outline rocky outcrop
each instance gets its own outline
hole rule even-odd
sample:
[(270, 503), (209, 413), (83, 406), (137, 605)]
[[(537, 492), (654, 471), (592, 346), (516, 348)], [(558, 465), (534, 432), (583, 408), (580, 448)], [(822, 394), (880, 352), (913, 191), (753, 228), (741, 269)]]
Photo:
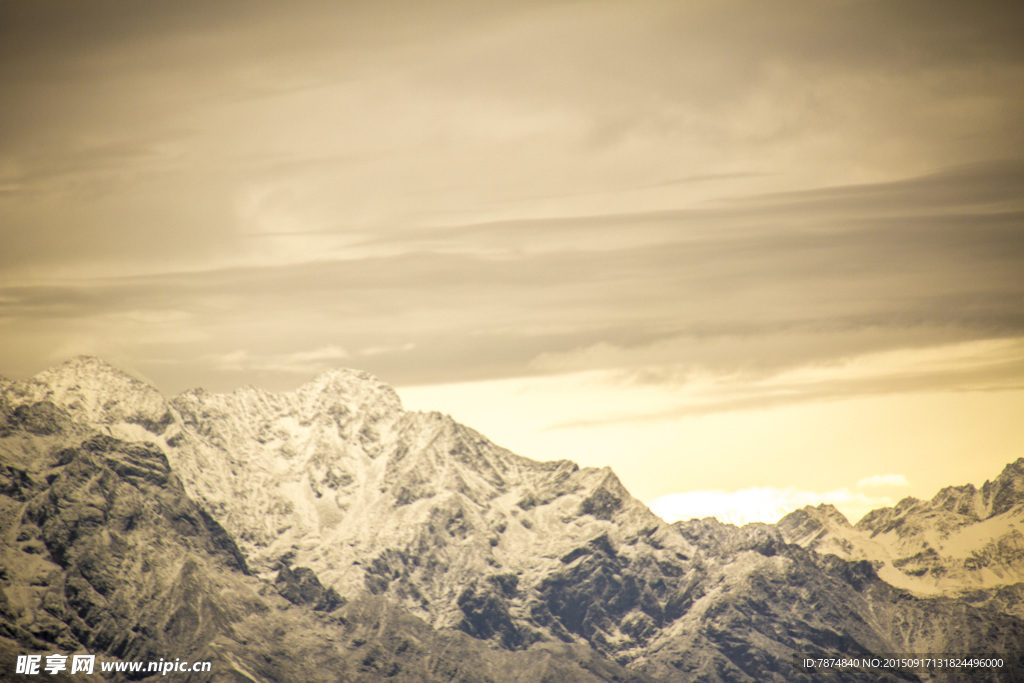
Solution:
[(310, 606), (313, 610), (329, 612), (344, 604), (344, 600), (331, 588), (324, 588), (312, 570), (306, 567), (297, 567), (294, 571), (286, 566), (282, 566), (278, 573), (275, 584), (280, 595), (293, 604)]

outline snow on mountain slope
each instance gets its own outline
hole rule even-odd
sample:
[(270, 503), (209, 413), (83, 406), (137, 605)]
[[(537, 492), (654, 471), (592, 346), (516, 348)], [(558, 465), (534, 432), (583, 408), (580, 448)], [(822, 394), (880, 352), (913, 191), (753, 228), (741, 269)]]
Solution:
[(16, 386), (9, 394), (25, 404), (47, 400), (65, 408), (77, 421), (119, 438), (153, 441), (161, 447), (186, 489), (236, 538), (254, 571), (272, 577), (284, 565), (306, 566), (344, 595), (366, 590), (393, 597), (436, 626), (455, 626), (466, 617), (456, 602), (459, 595), (482, 576), (513, 575), (522, 583), (534, 583), (562, 564), (564, 556), (602, 535), (628, 555), (642, 537), (644, 549), (670, 560), (693, 553), (688, 543), (627, 492), (609, 469), (580, 468), (569, 461), (537, 462), (514, 454), (439, 413), (405, 412), (394, 390), (366, 373), (350, 370), (330, 370), (292, 392), (270, 393), (249, 386), (223, 395), (192, 389), (167, 402), (155, 390), (98, 360), (82, 356)]
[[(366, 594), (346, 600), (323, 588), (308, 569), (282, 570), (274, 582), (252, 575), (232, 537), (186, 494), (161, 450), (152, 444), (129, 443), (100, 433), (35, 459), (26, 470), (9, 465), (7, 445), (25, 425), (4, 421), (5, 433), (0, 439), (0, 679), (14, 681), (15, 659), (24, 654), (93, 654), (105, 661), (204, 661), (213, 665), (208, 673), (186, 675), (194, 683), (220, 683), (224, 681), (300, 683), (436, 681), (525, 683), (541, 680), (650, 683), (650, 678), (624, 669), (587, 646), (544, 643), (528, 652), (501, 650), (459, 631), (433, 629), (386, 599)], [(107, 673), (98, 664), (89, 681), (168, 680), (160, 674)], [(53, 681), (78, 678), (56, 675)]]
[(45, 371), (25, 382), (11, 382), (7, 391), (12, 402), (26, 403), (50, 402), (63, 407), (77, 422), (108, 426), (108, 430), (117, 429), (127, 436), (141, 437), (148, 432), (158, 434), (173, 421), (166, 400), (157, 390), (100, 360), (89, 356), (80, 356)]
[(958, 595), (971, 590), (996, 588), (1024, 582), (1024, 457), (1007, 466), (996, 479), (985, 483), (980, 489), (970, 485), (944, 488), (929, 501), (906, 498), (894, 507), (874, 510), (853, 526), (832, 506), (805, 507), (786, 516), (778, 525), (787, 540), (822, 553), (829, 553), (848, 560), (868, 560), (877, 564), (880, 576), (893, 585), (922, 594)]
[(580, 469), (569, 461), (537, 462), (515, 455), (441, 414), (404, 412), (395, 391), (361, 372), (332, 371), (290, 393), (272, 394), (249, 388), (220, 396), (195, 390), (170, 402), (183, 429), (167, 439), (175, 450), (174, 466), (188, 489), (236, 534), (256, 570), (276, 571), (282, 561), (308, 566), (342, 593), (362, 590), (393, 595), (434, 624), (452, 626), (464, 617), (455, 598), (480, 576), (512, 573), (525, 583), (536, 580), (561, 563), (561, 557), (595, 537), (608, 533), (615, 543), (640, 532), (660, 539), (663, 554), (690, 553), (688, 544), (626, 492), (610, 470)]

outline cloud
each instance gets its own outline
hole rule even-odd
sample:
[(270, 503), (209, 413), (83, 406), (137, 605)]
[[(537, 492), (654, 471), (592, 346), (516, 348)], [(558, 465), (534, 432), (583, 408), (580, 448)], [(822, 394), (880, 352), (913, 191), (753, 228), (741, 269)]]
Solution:
[(286, 354), (267, 354), (257, 355), (242, 349), (219, 355), (210, 359), (219, 370), (234, 372), (268, 371), (307, 375), (338, 366), (339, 362), (349, 359), (350, 355), (340, 347), (332, 345), (311, 350)]
[[(773, 524), (790, 512), (808, 505), (815, 506), (824, 503), (834, 504), (854, 523), (870, 510), (893, 505), (895, 501), (885, 496), (871, 496), (845, 488), (824, 492), (801, 490), (790, 488), (754, 487), (735, 491), (715, 490), (703, 490), (669, 494), (653, 500), (648, 504), (651, 510), (668, 522), (715, 516), (721, 522), (739, 525), (757, 522)], [(885, 479), (894, 475), (882, 475), (866, 479)]]
[(831, 348), (826, 335), (819, 340), (821, 347), (831, 349), (833, 357), (795, 354), (773, 364), (757, 358), (772, 341), (753, 336), (734, 348), (731, 339), (681, 340), (675, 348), (688, 363), (657, 362), (642, 353), (613, 354), (623, 369), (561, 375), (561, 377), (585, 376), (607, 396), (617, 396), (621, 399), (578, 419), (551, 424), (548, 429), (582, 429), (615, 423), (657, 422), (695, 415), (762, 409), (779, 406), (900, 393), (946, 391), (1006, 391), (1024, 388), (1024, 337), (982, 340), (961, 343), (928, 345), (923, 339), (920, 346), (864, 353), (839, 354), (842, 340)]
[[(783, 10), (737, 1), (683, 3), (539, 3), (303, 3), (302, 8), (246, 3), (5, 4), (0, 25), (0, 96), (6, 102), (0, 198), (0, 327), (10, 373), (26, 372), (69, 338), (94, 334), (103, 320), (146, 309), (183, 311), (174, 343), (127, 335), (118, 342), (128, 356), (207, 358), (246, 348), (257, 358), (278, 358), (332, 344), (352, 350), (414, 344), (406, 353), (361, 354), (370, 369), (400, 384), (617, 369), (657, 376), (706, 365), (719, 374), (768, 372), (887, 350), (1018, 336), (1023, 333), (1021, 160), (994, 161), (1022, 147), (1020, 17), (996, 3), (799, 3)], [(302, 360), (262, 363), (266, 381), (286, 384)], [(160, 377), (173, 386), (184, 374)]]
[[(250, 3), (113, 3), (101, 9), (60, 2), (41, 9), (4, 8), (0, 85), (6, 106), (2, 177), (11, 194), (0, 210), (17, 231), (5, 250), (4, 269), (168, 264), (221, 264), (239, 252), (239, 241), (256, 229), (310, 234), (339, 224), (378, 234), (413, 227), (676, 209), (710, 199), (919, 175), (937, 168), (1005, 155), (1021, 138), (1019, 17), (998, 4), (972, 3), (970, 10), (931, 3), (801, 3), (781, 12), (747, 2), (642, 3), (643, 10), (611, 3), (440, 3), (390, 5), (310, 2), (297, 9)], [(312, 259), (321, 255), (322, 243), (292, 244)], [(249, 197), (267, 194), (256, 217), (247, 212)], [(711, 183), (670, 184), (679, 177), (715, 178)], [(278, 241), (259, 255), (289, 252)], [(576, 247), (608, 241), (591, 236)]]
[(360, 356), (374, 356), (387, 354), (404, 353), (411, 351), (417, 346), (411, 342), (398, 345), (392, 345), (374, 346), (362, 348), (358, 352)]

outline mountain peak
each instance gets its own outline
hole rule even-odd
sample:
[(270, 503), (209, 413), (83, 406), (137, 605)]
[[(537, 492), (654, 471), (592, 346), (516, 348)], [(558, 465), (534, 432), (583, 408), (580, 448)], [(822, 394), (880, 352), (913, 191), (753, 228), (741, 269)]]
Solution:
[(90, 354), (79, 354), (67, 360), (61, 365), (86, 365), (112, 367), (109, 363), (98, 357)]
[(1020, 458), (1014, 462), (1009, 463), (993, 481), (986, 481), (981, 489), (982, 499), (987, 506), (989, 516), (999, 515), (1024, 502), (1024, 458)]
[(155, 392), (156, 390), (147, 384), (127, 373), (97, 357), (88, 355), (78, 355), (57, 366), (48, 369), (36, 375), (33, 380), (53, 386), (69, 386), (86, 383), (94, 387), (104, 384), (119, 385), (136, 385)]
[(337, 368), (325, 371), (299, 388), (296, 393), (312, 398), (344, 398), (348, 401), (364, 406), (375, 406), (389, 412), (401, 412), (403, 408), (400, 398), (394, 388), (367, 372), (345, 368)]
[(122, 420), (144, 423), (164, 421), (167, 408), (166, 401), (156, 389), (146, 383), (94, 356), (79, 355), (59, 365), (39, 373), (29, 381), (20, 383), (19, 394), (27, 401), (50, 401), (64, 407), (81, 420), (91, 423), (110, 423)]
[(997, 478), (997, 480), (1009, 481), (1010, 480), (1024, 480), (1024, 456), (1015, 461), (1007, 464), (1003, 470)]
[(851, 526), (848, 518), (833, 505), (827, 503), (823, 503), (813, 508), (820, 516), (834, 522), (839, 525), (845, 527)]
[(832, 533), (845, 533), (851, 526), (847, 518), (837, 509), (833, 505), (824, 503), (817, 506), (807, 505), (786, 515), (778, 522), (777, 526), (788, 542), (814, 546), (817, 541)]
[(102, 359), (91, 355), (82, 354), (73, 357), (61, 364), (49, 369), (44, 373), (59, 373), (63, 374), (85, 372), (124, 375), (125, 373)]

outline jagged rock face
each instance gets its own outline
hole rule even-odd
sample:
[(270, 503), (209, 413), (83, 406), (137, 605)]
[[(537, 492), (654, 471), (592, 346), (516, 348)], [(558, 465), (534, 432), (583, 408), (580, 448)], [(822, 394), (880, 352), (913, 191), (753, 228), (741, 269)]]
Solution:
[[(0, 533), (4, 540), (0, 600), (0, 668), (18, 651), (85, 650), (125, 658), (188, 657), (216, 662), (210, 680), (449, 680), (484, 681), (811, 680), (791, 665), (796, 655), (898, 652), (1019, 652), (1024, 626), (1012, 608), (1021, 595), (1012, 587), (959, 600), (914, 598), (881, 581), (870, 564), (843, 561), (787, 543), (787, 534), (825, 541), (827, 527), (853, 530), (837, 511), (805, 511), (782, 529), (756, 524), (741, 529), (707, 520), (669, 526), (629, 495), (609, 470), (581, 469), (569, 461), (539, 463), (515, 455), (442, 415), (404, 412), (395, 391), (364, 373), (334, 370), (291, 393), (273, 394), (249, 388), (221, 396), (193, 390), (166, 402), (157, 392), (94, 359), (78, 359), (27, 382), (0, 382)], [(976, 513), (1001, 509), (1012, 485), (994, 486)], [(835, 680), (880, 680), (876, 674), (842, 674)]]
[[(405, 413), (392, 389), (361, 373), (334, 371), (288, 394), (270, 394), (247, 388), (224, 396), (191, 391), (170, 402), (181, 425), (169, 431), (175, 465), (188, 490), (217, 516), (238, 539), (256, 572), (272, 571), (283, 558), (308, 567), (343, 596), (365, 591), (395, 599), (436, 626), (460, 627), (479, 637), (493, 637), (515, 648), (555, 635), (545, 628), (513, 629), (494, 626), (497, 613), (481, 618), (478, 613), (496, 610), (496, 599), (482, 598), (489, 577), (513, 573), (523, 585), (535, 585), (561, 564), (560, 558), (598, 536), (610, 534), (620, 544), (641, 529), (652, 535), (658, 528), (666, 548), (650, 551), (668, 555), (689, 551), (685, 542), (625, 491), (610, 470), (581, 470), (568, 461), (540, 463), (513, 454), (442, 414)], [(502, 608), (518, 618), (527, 618), (531, 608), (524, 596), (501, 596)]]
[[(970, 646), (1020, 653), (1019, 621), (1012, 617), (994, 618), (983, 611), (969, 612), (963, 603), (948, 599), (915, 599), (881, 580), (869, 562), (848, 562), (786, 543), (781, 532), (772, 525), (754, 524), (739, 528), (709, 519), (675, 523), (680, 532), (700, 549), (689, 591), (679, 609), (683, 614), (651, 653), (656, 667), (666, 660), (682, 662), (680, 668), (694, 675), (719, 675), (725, 680), (817, 680), (821, 672), (804, 677), (792, 673), (791, 664), (794, 654), (839, 651), (857, 657), (877, 653), (953, 651)], [(875, 671), (875, 680), (918, 680), (914, 671), (886, 673)], [(968, 625), (977, 620), (985, 621), (988, 630), (981, 634)], [(661, 675), (666, 669), (647, 667), (646, 671)]]
[(381, 599), (359, 599), (347, 605), (330, 589), (324, 589), (309, 568), (283, 569), (273, 589), (249, 573), (244, 560), (228, 534), (186, 495), (171, 473), (162, 452), (100, 435), (65, 450), (33, 472), (5, 469), (4, 496), (22, 504), (18, 514), (3, 516), (4, 538), (16, 540), (3, 548), (3, 590), (0, 595), (0, 665), (5, 673), (13, 671), (13, 657), (21, 652), (88, 651), (126, 660), (155, 661), (162, 657), (212, 661), (215, 665), (207, 680), (333, 681), (338, 680), (493, 680), (501, 670), (542, 672), (541, 677), (502, 680), (541, 680), (544, 672), (564, 680), (644, 680), (578, 646), (553, 664), (541, 653), (496, 653), (460, 633), (441, 634)]
[(779, 528), (789, 542), (846, 559), (872, 561), (878, 566), (881, 576), (890, 583), (924, 594), (955, 596), (978, 590), (989, 591), (1024, 582), (1024, 462), (1024, 457), (1008, 465), (995, 480), (987, 482), (979, 489), (971, 485), (944, 488), (929, 501), (906, 498), (894, 507), (874, 510), (853, 526), (831, 506), (808, 507), (790, 514), (779, 522)]
[(228, 620), (204, 577), (221, 573), (247, 574), (245, 561), (228, 534), (201, 508), (184, 496), (162, 452), (151, 447), (127, 443), (99, 434), (75, 446), (62, 449), (32, 471), (7, 467), (5, 496), (18, 505), (5, 505), (2, 534), (14, 542), (4, 546), (4, 565), (10, 585), (4, 587), (13, 632), (35, 646), (50, 642), (63, 649), (86, 648), (136, 659), (176, 650), (191, 652), (224, 628)]
[[(204, 509), (188, 497), (162, 451), (152, 444), (132, 443), (97, 433), (80, 442), (76, 431), (65, 435), (67, 444), (26, 465), (23, 452), (0, 449), (0, 666), (5, 676), (14, 671), (14, 656), (27, 652), (90, 652), (117, 659), (155, 661), (161, 658), (213, 661), (213, 671), (201, 680), (351, 681), (531, 681), (535, 680), (648, 681), (599, 656), (588, 647), (543, 645), (529, 652), (497, 651), (459, 631), (438, 632), (386, 599), (365, 596), (349, 601), (323, 585), (310, 568), (281, 566), (274, 582), (255, 577), (231, 536)], [(26, 426), (7, 422), (6, 440), (16, 444), (30, 432)], [(57, 410), (57, 423), (72, 424), (67, 414)], [(122, 674), (105, 680), (123, 680)]]

